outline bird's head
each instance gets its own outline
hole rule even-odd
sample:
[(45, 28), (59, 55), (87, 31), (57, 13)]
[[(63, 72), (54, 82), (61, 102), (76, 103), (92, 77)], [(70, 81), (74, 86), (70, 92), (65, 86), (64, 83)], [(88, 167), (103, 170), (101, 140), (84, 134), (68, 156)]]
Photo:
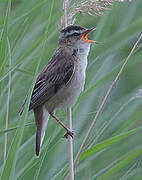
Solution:
[(71, 25), (67, 27), (66, 28), (61, 30), (60, 33), (58, 44), (60, 45), (67, 46), (72, 46), (76, 44), (77, 43), (87, 44), (90, 43), (88, 44), (93, 43), (99, 43), (97, 42), (92, 40), (88, 40), (87, 35), (91, 32), (96, 29), (95, 27), (87, 29), (83, 27), (79, 26)]

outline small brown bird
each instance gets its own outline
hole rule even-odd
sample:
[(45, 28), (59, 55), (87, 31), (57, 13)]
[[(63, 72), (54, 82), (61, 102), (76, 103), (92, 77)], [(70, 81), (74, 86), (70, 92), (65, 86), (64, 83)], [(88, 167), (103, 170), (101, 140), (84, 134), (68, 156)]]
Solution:
[[(58, 42), (58, 46), (54, 54), (51, 59), (48, 63), (43, 69), (38, 76), (34, 87), (29, 108), (29, 111), (33, 109), (34, 113), (37, 131), (36, 134), (36, 155), (39, 156), (40, 150), (49, 118), (50, 114), (66, 131), (65, 138), (69, 135), (73, 138), (73, 133), (54, 115), (54, 111), (58, 108), (65, 108), (72, 107), (75, 103), (84, 87), (85, 79), (85, 73), (87, 65), (87, 58), (90, 48), (90, 43), (98, 43), (92, 40), (88, 40), (87, 37), (88, 33), (96, 29), (95, 27), (89, 29), (79, 26), (75, 26), (71, 25), (60, 31), (60, 34)], [(24, 103), (19, 114), (22, 114), (23, 109), (25, 102)]]

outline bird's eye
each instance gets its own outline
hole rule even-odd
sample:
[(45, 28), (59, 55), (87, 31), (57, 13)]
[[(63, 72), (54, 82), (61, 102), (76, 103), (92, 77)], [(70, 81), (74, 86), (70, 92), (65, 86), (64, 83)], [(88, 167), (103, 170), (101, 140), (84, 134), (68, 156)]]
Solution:
[(77, 32), (73, 33), (74, 36), (78, 36), (79, 34), (80, 33), (75, 33)]

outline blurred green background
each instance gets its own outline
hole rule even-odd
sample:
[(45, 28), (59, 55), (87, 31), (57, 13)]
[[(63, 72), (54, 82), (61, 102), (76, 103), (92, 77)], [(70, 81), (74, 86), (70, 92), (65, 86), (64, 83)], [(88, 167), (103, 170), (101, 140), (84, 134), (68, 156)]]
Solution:
[[(67, 140), (63, 138), (64, 130), (58, 126), (56, 122), (51, 118), (48, 124), (40, 158), (36, 158), (35, 153), (35, 128), (33, 112), (27, 113), (26, 109), (21, 119), (18, 114), (19, 109), (37, 74), (49, 60), (56, 49), (60, 28), (61, 17), (63, 14), (62, 5), (63, 1), (51, 0), (13, 0), (13, 2), (1, 0), (0, 3), (0, 179), (5, 180), (11, 179), (26, 180), (55, 180), (64, 179), (68, 172), (68, 147)], [(110, 180), (142, 180), (142, 90), (142, 50), (141, 41), (131, 58), (106, 104), (102, 114), (99, 118), (92, 134), (83, 154), (75, 171), (75, 180), (94, 180), (99, 179)], [(97, 30), (89, 35), (91, 39), (99, 41), (100, 45), (92, 45), (88, 60), (87, 74), (85, 88), (73, 109), (73, 129), (75, 133), (74, 142), (74, 158), (81, 144), (106, 93), (138, 38), (142, 32), (142, 0), (128, 2), (127, 0), (124, 3), (116, 2), (106, 10), (104, 12), (103, 16), (82, 14), (76, 14), (76, 25), (80, 25), (88, 28), (96, 26)], [(61, 121), (67, 125), (66, 111), (57, 111), (57, 115)], [(69, 12), (73, 11), (71, 7), (81, 4), (79, 0), (73, 0), (70, 5)], [(8, 119), (8, 123), (6, 126), (6, 119)], [(6, 141), (6, 132), (7, 134), (7, 144)]]

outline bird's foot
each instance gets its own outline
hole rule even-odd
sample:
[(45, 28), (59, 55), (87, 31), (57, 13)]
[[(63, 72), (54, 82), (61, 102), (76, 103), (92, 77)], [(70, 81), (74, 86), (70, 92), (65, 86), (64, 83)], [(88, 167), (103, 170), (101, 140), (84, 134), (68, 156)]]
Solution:
[(68, 130), (67, 130), (66, 134), (64, 136), (65, 138), (69, 138), (67, 137), (70, 136), (73, 138), (74, 133), (72, 131)]
[(67, 137), (70, 136), (73, 138), (74, 133), (63, 124), (53, 113), (50, 113), (50, 114), (62, 127), (66, 130), (66, 134), (64, 136), (65, 138), (69, 138)]

